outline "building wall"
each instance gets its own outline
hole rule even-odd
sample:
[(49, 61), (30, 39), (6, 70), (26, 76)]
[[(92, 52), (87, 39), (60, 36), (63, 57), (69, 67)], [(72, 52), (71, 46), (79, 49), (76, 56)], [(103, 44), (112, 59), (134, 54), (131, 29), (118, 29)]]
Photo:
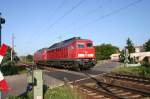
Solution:
[(146, 57), (150, 57), (150, 52), (137, 52), (135, 53), (130, 53), (130, 57), (133, 58), (137, 58), (139, 60), (137, 61), (141, 61)]
[(119, 55), (121, 54), (113, 54), (109, 57), (111, 57), (111, 60), (115, 61), (119, 61)]

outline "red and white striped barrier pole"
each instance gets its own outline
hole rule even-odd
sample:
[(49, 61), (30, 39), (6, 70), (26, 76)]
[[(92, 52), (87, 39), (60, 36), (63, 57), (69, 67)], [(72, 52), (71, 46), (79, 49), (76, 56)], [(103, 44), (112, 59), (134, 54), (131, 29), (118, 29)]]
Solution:
[[(5, 79), (4, 78), (4, 77), (1, 71), (0, 72), (0, 89), (1, 91), (6, 93), (8, 90), (8, 85)], [(4, 44), (3, 43), (0, 49), (0, 65), (2, 61), (4, 56), (5, 56), (5, 55), (7, 51), (8, 46)], [(1, 98), (1, 97), (0, 96), (0, 98)]]
[(4, 44), (2, 44), (2, 47), (0, 49), (0, 65), (2, 61), (4, 56), (5, 56), (5, 55), (7, 51), (8, 46)]

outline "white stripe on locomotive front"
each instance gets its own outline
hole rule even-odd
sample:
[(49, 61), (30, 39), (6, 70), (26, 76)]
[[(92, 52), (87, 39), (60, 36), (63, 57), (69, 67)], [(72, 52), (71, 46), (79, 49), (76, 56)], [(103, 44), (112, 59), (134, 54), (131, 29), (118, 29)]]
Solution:
[(93, 57), (95, 55), (93, 54), (78, 54), (78, 57), (85, 57), (85, 56), (89, 57)]
[(88, 57), (93, 57), (95, 55), (93, 54), (88, 54)]
[(86, 55), (84, 54), (78, 54), (78, 57), (84, 57)]

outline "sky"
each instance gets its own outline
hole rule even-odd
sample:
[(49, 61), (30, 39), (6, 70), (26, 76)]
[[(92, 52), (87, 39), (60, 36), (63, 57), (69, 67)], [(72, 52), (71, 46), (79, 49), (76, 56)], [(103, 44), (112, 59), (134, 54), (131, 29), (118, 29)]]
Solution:
[(94, 43), (94, 45), (99, 45), (103, 43), (112, 43), (110, 44), (120, 47), (118, 48), (123, 48), (125, 45), (128, 37), (133, 41), (134, 45), (141, 45), (147, 41), (150, 37), (150, 19), (149, 21), (150, 15), (150, 0), (0, 0), (0, 12), (2, 13), (2, 17), (6, 18), (6, 23), (2, 25), (2, 42), (7, 44), (11, 46), (12, 36), (13, 33), (15, 37), (14, 41), (15, 45), (15, 50), (19, 56), (23, 55), (32, 54), (37, 50), (46, 47), (48, 47), (55, 43), (75, 36), (80, 37), (86, 39), (91, 39)]

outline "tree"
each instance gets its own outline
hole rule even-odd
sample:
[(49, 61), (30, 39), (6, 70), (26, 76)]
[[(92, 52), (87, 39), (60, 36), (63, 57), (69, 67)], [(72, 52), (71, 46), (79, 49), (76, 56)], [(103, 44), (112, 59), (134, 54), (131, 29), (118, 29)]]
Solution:
[(119, 51), (119, 48), (115, 46), (113, 46), (110, 44), (101, 44), (103, 45), (96, 46), (96, 56), (97, 60), (101, 60), (110, 59), (110, 55), (116, 53), (120, 52)]
[(134, 44), (133, 44), (131, 39), (129, 38), (128, 37), (126, 44), (127, 44), (126, 48), (128, 49), (129, 53), (134, 53), (135, 51)]
[(119, 59), (120, 57), (120, 62), (124, 62), (125, 58), (124, 53), (125, 55), (125, 51), (123, 49), (120, 53)]
[(33, 55), (27, 55), (26, 58), (28, 62), (33, 62)]
[(145, 41), (144, 47), (145, 51), (150, 51), (150, 38), (146, 43)]
[[(4, 57), (3, 62), (2, 60), (2, 64), (3, 64), (7, 63), (11, 61), (11, 47), (8, 47), (6, 54)], [(19, 60), (19, 59), (15, 51), (13, 51), (13, 60), (16, 64)]]
[(11, 59), (11, 49), (12, 48), (8, 47), (6, 54), (4, 57), (3, 62), (2, 60), (2, 64), (5, 63), (9, 62)]

